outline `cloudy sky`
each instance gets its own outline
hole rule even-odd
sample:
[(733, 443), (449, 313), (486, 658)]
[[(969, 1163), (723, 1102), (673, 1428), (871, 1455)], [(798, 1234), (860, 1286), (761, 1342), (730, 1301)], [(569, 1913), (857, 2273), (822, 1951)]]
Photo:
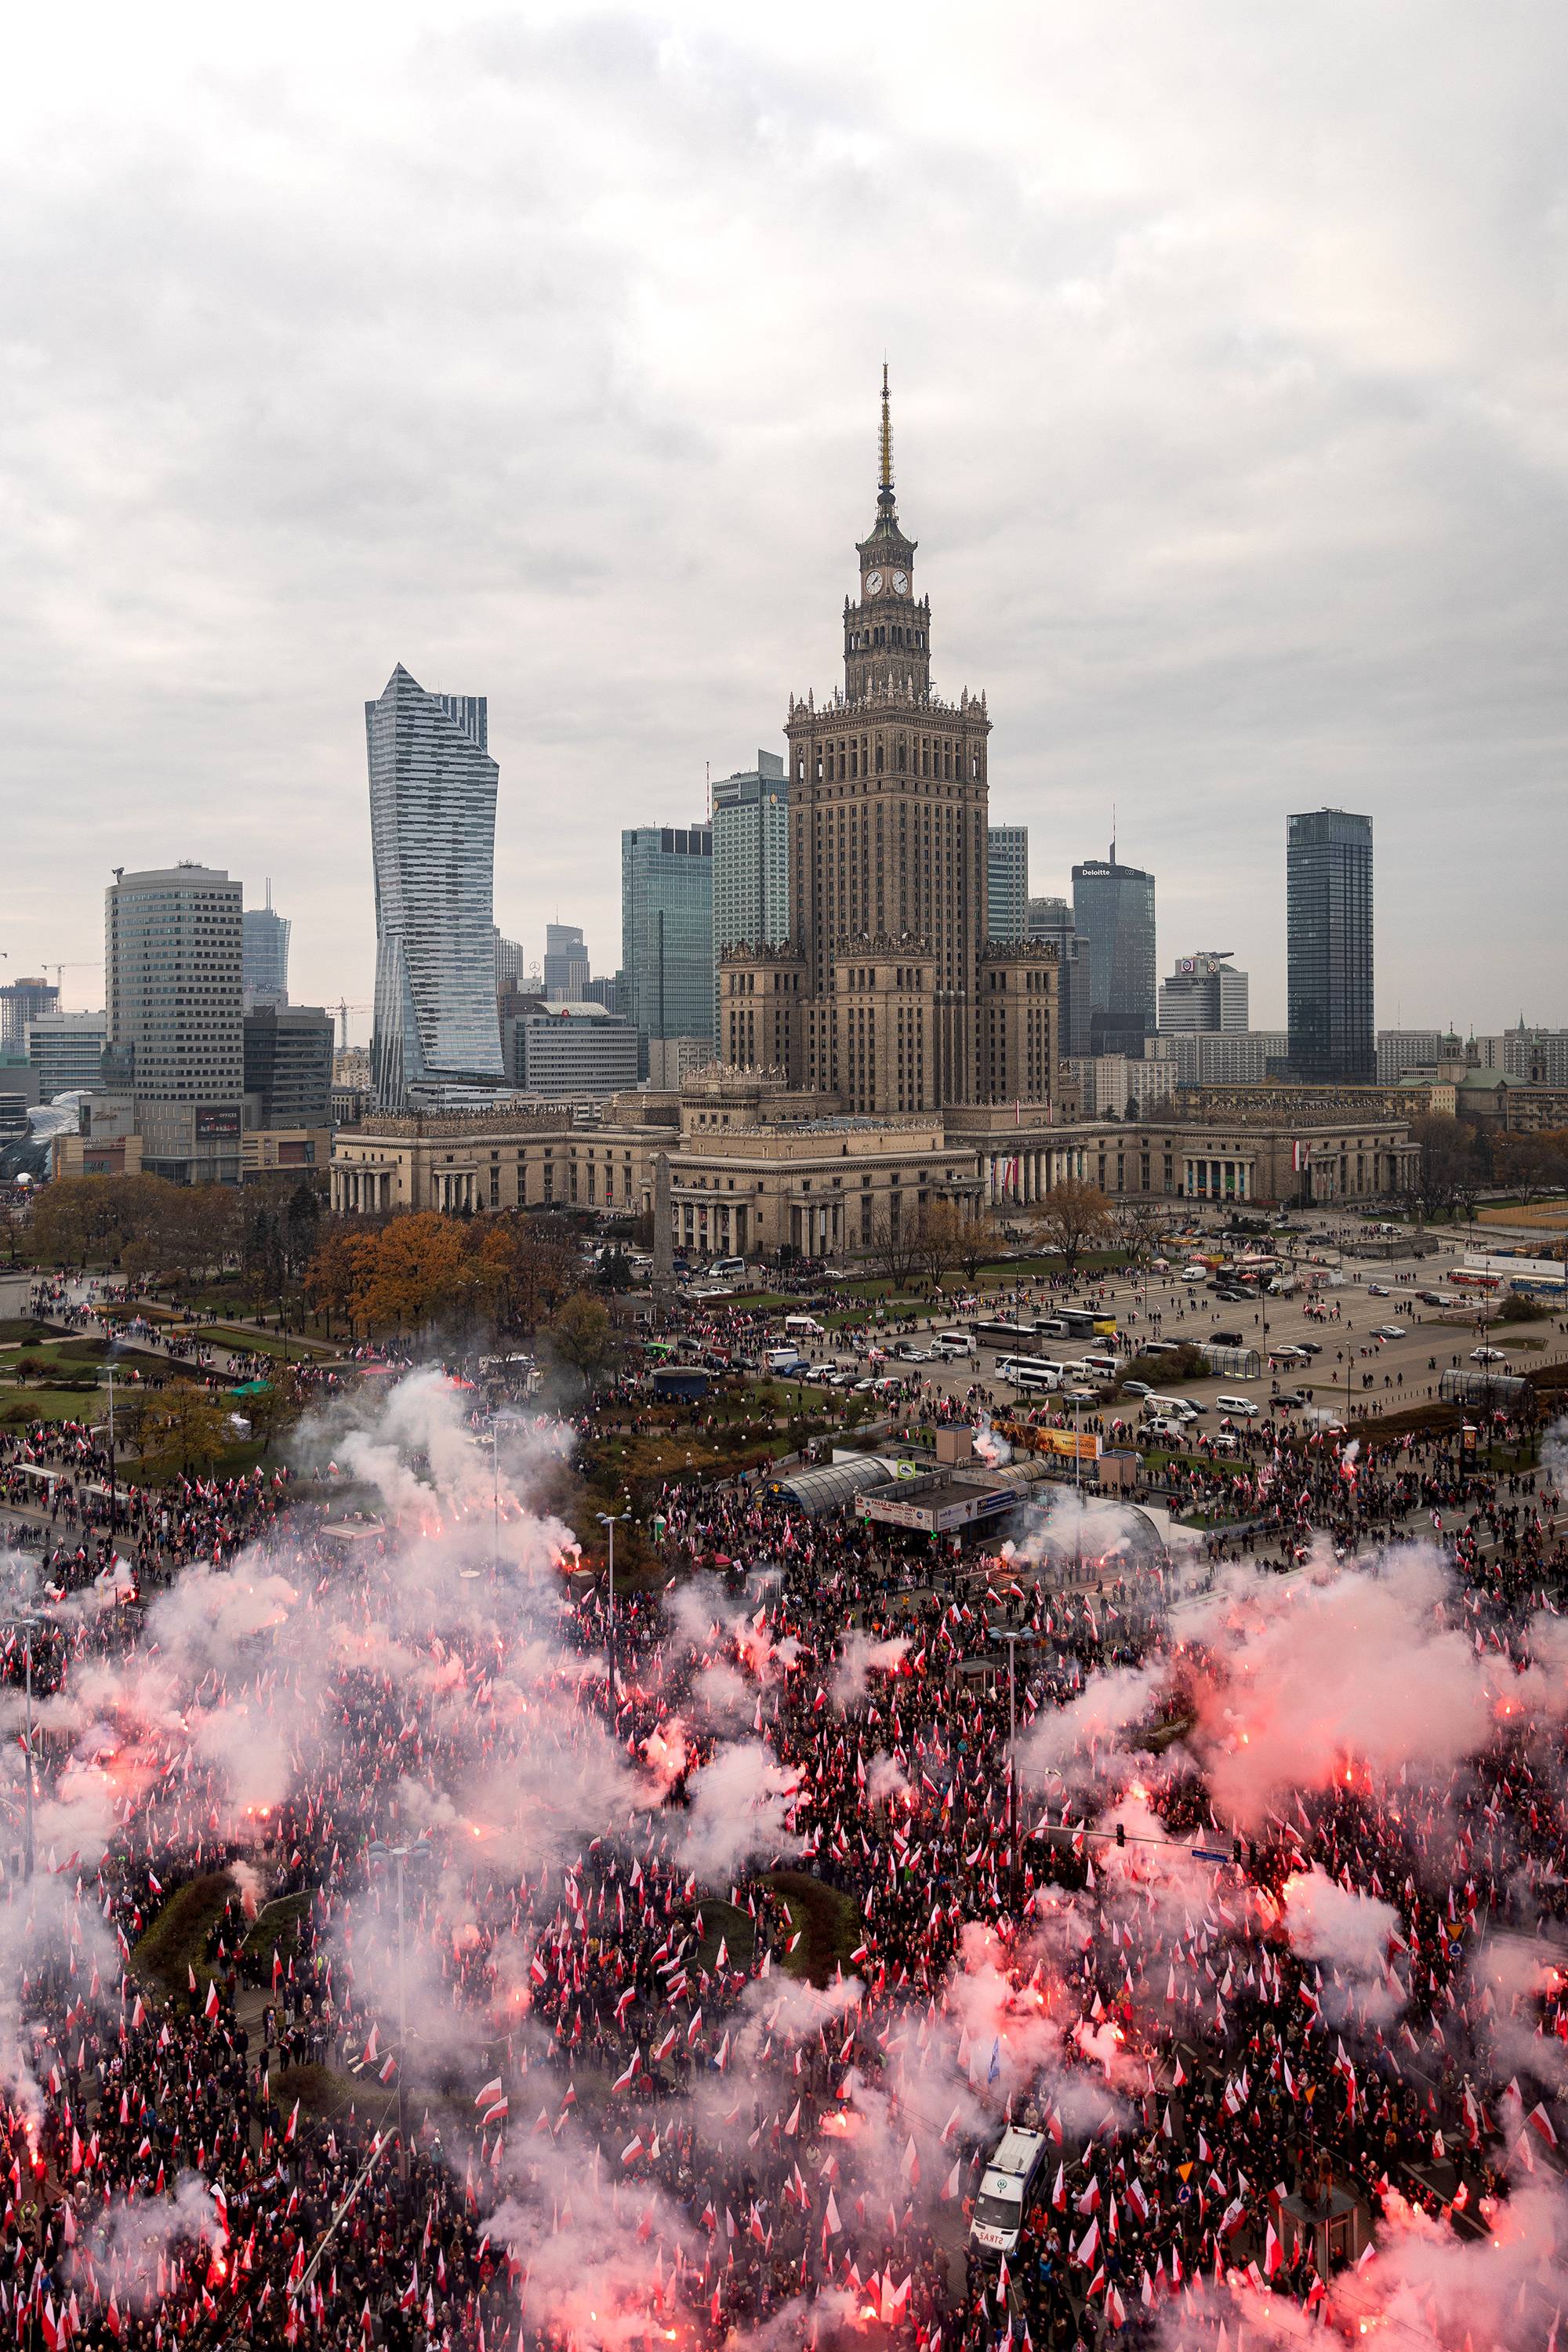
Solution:
[(1568, 729), (1568, 14), (1552, 0), (1059, 5), (529, 7), (71, 7), (16, 21), (0, 103), (0, 638), (8, 974), (63, 959), (68, 1003), (100, 1003), (101, 889), (110, 867), (191, 857), (226, 866), (294, 919), (294, 997), (368, 1002), (374, 954), (362, 709), (399, 658), (428, 687), (487, 694), (501, 779), (496, 914), (537, 956), (547, 918), (583, 920), (596, 970), (619, 961), (619, 827), (700, 817), (705, 782), (780, 745), (787, 692), (835, 683), (840, 607), (873, 507), (875, 385), (891, 360), (900, 505), (931, 600), (938, 687), (989, 690), (994, 819), (1029, 825), (1033, 888), (1056, 889), (1110, 838), (1158, 875), (1161, 956), (1228, 946), (1252, 971), (1255, 1022), (1282, 1017), (1284, 816), (1330, 801), (1376, 820), (1379, 1023), (1568, 1021), (1563, 769)]

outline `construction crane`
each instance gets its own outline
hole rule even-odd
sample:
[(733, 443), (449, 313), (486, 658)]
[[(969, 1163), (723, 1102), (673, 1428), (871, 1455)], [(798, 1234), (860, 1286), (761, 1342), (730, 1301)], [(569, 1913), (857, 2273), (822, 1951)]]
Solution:
[(46, 976), (48, 971), (53, 970), (56, 975), (55, 984), (57, 995), (62, 994), (62, 973), (67, 969), (94, 969), (101, 974), (103, 971), (102, 958), (47, 962), (43, 967)]
[(339, 1043), (340, 1050), (346, 1050), (348, 1045), (347, 1029), (349, 1014), (371, 1012), (374, 1008), (370, 1003), (352, 1003), (341, 999), (336, 1008), (341, 1024)]

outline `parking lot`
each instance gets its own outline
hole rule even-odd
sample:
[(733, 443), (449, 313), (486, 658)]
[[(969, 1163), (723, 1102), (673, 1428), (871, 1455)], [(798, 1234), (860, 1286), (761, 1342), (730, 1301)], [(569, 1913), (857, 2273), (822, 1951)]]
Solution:
[[(1568, 1356), (1563, 1314), (1519, 1326), (1496, 1325), (1497, 1297), (1438, 1307), (1421, 1300), (1420, 1291), (1454, 1293), (1445, 1279), (1469, 1254), (1462, 1241), (1419, 1258), (1364, 1261), (1324, 1250), (1325, 1265), (1300, 1270), (1290, 1296), (1217, 1300), (1209, 1282), (1184, 1279), (1184, 1258), (1172, 1257), (1168, 1273), (1130, 1278), (1122, 1273), (1085, 1278), (1068, 1293), (1023, 1282), (1003, 1305), (992, 1292), (981, 1310), (948, 1307), (921, 1320), (913, 1333), (881, 1340), (892, 1360), (878, 1370), (918, 1379), (936, 1392), (963, 1397), (978, 1380), (1002, 1405), (1022, 1393), (995, 1370), (1007, 1349), (981, 1345), (973, 1359), (899, 1362), (900, 1344), (924, 1349), (938, 1331), (1002, 1316), (1045, 1319), (1063, 1305), (1103, 1304), (1118, 1323), (1117, 1350), (1125, 1360), (1150, 1338), (1204, 1345), (1221, 1332), (1236, 1334), (1260, 1356), (1262, 1370), (1253, 1380), (1229, 1374), (1173, 1380), (1168, 1388), (1201, 1409), (1200, 1427), (1217, 1427), (1219, 1396), (1247, 1398), (1261, 1412), (1290, 1392), (1301, 1398), (1301, 1408), (1345, 1418), (1436, 1402), (1443, 1370), (1480, 1370), (1473, 1351), (1489, 1346), (1501, 1356), (1489, 1369), (1520, 1372)], [(1051, 1338), (1027, 1350), (1073, 1363), (1112, 1344), (1104, 1340)], [(852, 1360), (852, 1349), (827, 1339), (808, 1349), (820, 1361)], [(1140, 1414), (1141, 1401), (1127, 1397), (1115, 1408), (1124, 1418)], [(1279, 1353), (1290, 1348), (1306, 1351), (1291, 1360)]]

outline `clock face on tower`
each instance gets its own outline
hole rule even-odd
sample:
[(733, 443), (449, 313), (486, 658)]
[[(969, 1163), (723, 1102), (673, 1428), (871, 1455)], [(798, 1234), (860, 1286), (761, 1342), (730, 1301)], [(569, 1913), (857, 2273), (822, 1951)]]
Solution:
[(893, 572), (891, 584), (896, 593), (902, 595), (908, 588), (908, 575), (902, 570)]
[(883, 585), (883, 574), (879, 569), (868, 574), (866, 583), (867, 593), (872, 595), (879, 593)]

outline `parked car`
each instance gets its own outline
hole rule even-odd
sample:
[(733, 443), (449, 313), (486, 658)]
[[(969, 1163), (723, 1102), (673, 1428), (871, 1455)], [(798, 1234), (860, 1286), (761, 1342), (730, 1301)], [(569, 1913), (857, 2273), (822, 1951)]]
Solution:
[(912, 1341), (902, 1341), (895, 1347), (893, 1353), (896, 1360), (910, 1363), (924, 1363), (931, 1360), (931, 1350)]
[(1310, 1403), (1310, 1391), (1301, 1389), (1278, 1390), (1271, 1394), (1270, 1406), (1289, 1410), (1297, 1410)]
[(1152, 1393), (1151, 1385), (1135, 1380), (1129, 1380), (1122, 1382), (1122, 1391), (1125, 1395), (1142, 1398), (1146, 1397)]
[(1481, 1346), (1469, 1352), (1471, 1361), (1485, 1365), (1507, 1365), (1508, 1360), (1505, 1351), (1489, 1346)]
[(1374, 1327), (1372, 1336), (1386, 1339), (1399, 1339), (1407, 1335), (1406, 1327), (1390, 1322)]
[(1305, 1339), (1296, 1344), (1294, 1353), (1311, 1359), (1322, 1352), (1322, 1344), (1310, 1339)]

